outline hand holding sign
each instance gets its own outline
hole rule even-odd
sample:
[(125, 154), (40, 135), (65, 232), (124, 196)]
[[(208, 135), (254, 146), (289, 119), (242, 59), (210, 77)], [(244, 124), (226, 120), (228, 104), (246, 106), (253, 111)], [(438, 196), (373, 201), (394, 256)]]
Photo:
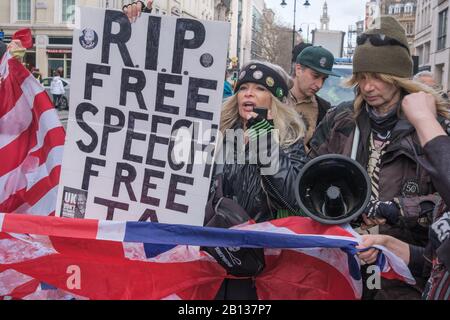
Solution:
[(135, 22), (138, 16), (139, 18), (142, 12), (147, 13), (151, 13), (152, 11), (153, 0), (148, 0), (146, 6), (143, 1), (136, 1), (122, 7), (123, 12), (125, 13), (130, 21), (131, 22)]

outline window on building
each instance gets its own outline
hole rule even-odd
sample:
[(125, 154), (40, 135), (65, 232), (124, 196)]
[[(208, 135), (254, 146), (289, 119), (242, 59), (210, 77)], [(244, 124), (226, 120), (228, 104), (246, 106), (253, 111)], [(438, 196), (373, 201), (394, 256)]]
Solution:
[(394, 8), (394, 14), (400, 14), (402, 10), (403, 5), (401, 4), (396, 4)]
[(404, 13), (407, 14), (412, 14), (414, 9), (414, 5), (411, 3), (407, 3), (404, 8)]
[(395, 5), (394, 7), (394, 5), (390, 5), (389, 8), (389, 13), (390, 15), (394, 14)]
[(448, 9), (445, 9), (439, 13), (438, 35), (437, 51), (445, 48), (446, 46), (446, 35), (447, 27), (448, 13)]
[(31, 19), (31, 0), (18, 0), (17, 3), (17, 20), (22, 21), (30, 21)]
[(62, 22), (67, 23), (72, 23), (72, 25), (75, 21), (75, 0), (62, 0)]
[(424, 64), (428, 64), (430, 61), (430, 42), (428, 42), (424, 45), (423, 56), (423, 62)]
[(407, 35), (414, 35), (414, 24), (412, 22), (408, 22), (406, 25), (406, 31)]
[(71, 74), (71, 54), (69, 50), (49, 50), (51, 51), (48, 55), (48, 74), (49, 76), (53, 76), (58, 68), (62, 68), (63, 72), (63, 77), (66, 78), (70, 78)]

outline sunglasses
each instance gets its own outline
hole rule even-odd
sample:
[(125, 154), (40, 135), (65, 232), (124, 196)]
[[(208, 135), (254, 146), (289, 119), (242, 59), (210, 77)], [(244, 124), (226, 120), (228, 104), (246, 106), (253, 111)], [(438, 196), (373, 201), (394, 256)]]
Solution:
[(375, 46), (380, 46), (395, 45), (400, 46), (404, 48), (410, 53), (410, 52), (409, 48), (399, 41), (395, 39), (389, 37), (383, 34), (362, 34), (357, 37), (357, 45), (361, 45), (365, 43), (368, 39), (372, 45)]

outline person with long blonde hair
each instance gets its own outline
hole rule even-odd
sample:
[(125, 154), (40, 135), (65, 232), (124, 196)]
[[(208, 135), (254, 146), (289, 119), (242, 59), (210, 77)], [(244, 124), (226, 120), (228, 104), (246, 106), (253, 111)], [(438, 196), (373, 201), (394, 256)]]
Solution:
[[(428, 228), (431, 222), (430, 215), (440, 198), (426, 169), (422, 164), (423, 151), (416, 130), (403, 114), (401, 107), (410, 104), (419, 104), (426, 99), (434, 101), (437, 112), (437, 119), (447, 134), (450, 132), (450, 124), (447, 103), (433, 90), (417, 82), (412, 80), (413, 64), (407, 39), (403, 28), (393, 17), (384, 16), (374, 20), (372, 27), (358, 37), (353, 63), (353, 77), (346, 83), (355, 88), (355, 101), (344, 103), (328, 113), (317, 129), (310, 143), (312, 157), (330, 153), (341, 154), (354, 157), (367, 171), (371, 180), (372, 193), (371, 200), (360, 220), (355, 222), (364, 230), (378, 225), (380, 233), (392, 236), (413, 245), (426, 246), (428, 239)], [(365, 286), (364, 296), (379, 299), (419, 299), (427, 277), (416, 277), (417, 283), (414, 287), (394, 280), (381, 280), (381, 290), (369, 290)]]
[[(224, 102), (221, 115), (220, 128), (222, 143), (223, 179), (224, 188), (226, 196), (234, 198), (256, 220), (268, 220), (276, 217), (276, 212), (280, 209), (287, 209), (291, 211), (297, 211), (297, 206), (293, 189), (293, 185), (296, 176), (306, 161), (306, 155), (302, 144), (306, 129), (305, 125), (301, 117), (289, 103), (287, 97), (292, 80), (286, 72), (279, 66), (267, 62), (257, 61), (249, 61), (241, 70), (235, 89), (235, 94)], [(268, 139), (272, 139), (271, 149), (276, 148), (275, 160), (277, 167), (266, 175), (263, 170), (274, 163), (262, 167), (260, 162), (250, 163), (257, 155), (251, 153), (264, 151), (251, 147)], [(263, 210), (265, 203), (270, 203), (270, 208)], [(264, 113), (265, 115), (258, 114), (257, 110)]]
[[(305, 134), (305, 125), (300, 116), (288, 102), (287, 97), (292, 81), (288, 74), (279, 66), (267, 62), (251, 61), (242, 67), (232, 96), (224, 102), (221, 117), (220, 128), (221, 138), (218, 142), (220, 151), (216, 157), (213, 175), (214, 187), (210, 195), (210, 201), (219, 193), (221, 197), (231, 199), (245, 211), (244, 217), (237, 218), (242, 224), (250, 219), (259, 222), (296, 214), (300, 211), (294, 193), (296, 178), (307, 160), (302, 139)], [(215, 299), (257, 299), (256, 290), (251, 279), (225, 279)], [(217, 221), (212, 218), (204, 220), (207, 226), (219, 227), (210, 221)], [(245, 267), (247, 262), (239, 260), (239, 266)], [(240, 253), (244, 250), (261, 250), (237, 248)], [(256, 256), (257, 254), (243, 254), (241, 256)]]

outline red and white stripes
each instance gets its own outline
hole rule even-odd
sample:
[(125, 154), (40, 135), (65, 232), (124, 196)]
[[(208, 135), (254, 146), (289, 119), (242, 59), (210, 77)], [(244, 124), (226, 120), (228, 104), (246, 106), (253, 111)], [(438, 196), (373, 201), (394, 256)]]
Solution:
[(6, 54), (0, 64), (0, 76), (2, 80), (0, 88), (0, 158), (3, 164), (0, 168), (0, 211), (48, 215), (52, 214), (55, 210), (57, 187), (59, 180), (62, 158), (65, 133), (50, 98), (41, 85), (19, 61)]

